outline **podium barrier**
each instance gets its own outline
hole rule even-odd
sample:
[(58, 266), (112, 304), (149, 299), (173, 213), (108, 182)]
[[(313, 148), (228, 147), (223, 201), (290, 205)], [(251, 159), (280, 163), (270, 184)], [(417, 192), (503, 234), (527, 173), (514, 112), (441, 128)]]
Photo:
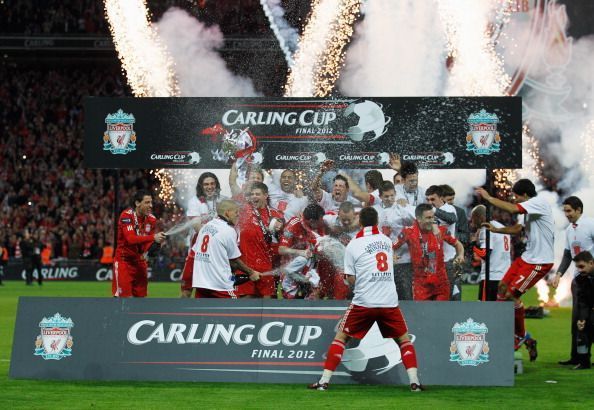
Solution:
[[(126, 299), (21, 297), (19, 301), (9, 377), (16, 378), (87, 380), (135, 380), (282, 383), (306, 383), (316, 379), (322, 370), (325, 354), (348, 303), (341, 301)], [(513, 308), (511, 303), (479, 302), (405, 302), (400, 303), (418, 354), (420, 380), (429, 385), (511, 386), (514, 382), (513, 330)], [(392, 339), (383, 339), (375, 325), (362, 340), (349, 343), (332, 383), (353, 384), (408, 384), (398, 347)]]

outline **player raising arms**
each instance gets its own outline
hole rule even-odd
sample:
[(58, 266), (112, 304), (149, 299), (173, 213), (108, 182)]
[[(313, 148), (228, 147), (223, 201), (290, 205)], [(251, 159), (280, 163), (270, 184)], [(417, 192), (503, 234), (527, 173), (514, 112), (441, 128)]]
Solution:
[(516, 351), (523, 343), (527, 347), (531, 362), (537, 358), (536, 341), (525, 330), (525, 309), (520, 297), (532, 287), (552, 269), (554, 260), (554, 221), (551, 207), (542, 196), (537, 195), (534, 184), (529, 179), (520, 179), (513, 185), (512, 190), (515, 197), (515, 203), (507, 202), (491, 196), (484, 188), (477, 188), (476, 192), (489, 203), (496, 207), (513, 214), (524, 214), (523, 224), (519, 223), (510, 227), (497, 228), (489, 223), (483, 225), (492, 232), (516, 235), (520, 233), (524, 225), (527, 238), (527, 244), (525, 252), (519, 257), (515, 259), (499, 284), (497, 301), (514, 301), (515, 343)]
[(378, 230), (378, 211), (368, 206), (360, 212), (359, 222), (362, 229), (346, 248), (344, 266), (348, 281), (354, 288), (354, 297), (341, 322), (337, 333), (328, 350), (323, 372), (318, 382), (309, 385), (308, 388), (318, 390), (327, 390), (333, 373), (340, 363), (347, 342), (352, 338), (362, 339), (376, 321), (384, 338), (393, 338), (400, 348), (402, 360), (409, 378), (411, 391), (418, 392), (423, 390), (418, 378), (416, 352), (410, 340), (406, 323), (398, 305), (398, 297), (394, 280), (392, 241)]

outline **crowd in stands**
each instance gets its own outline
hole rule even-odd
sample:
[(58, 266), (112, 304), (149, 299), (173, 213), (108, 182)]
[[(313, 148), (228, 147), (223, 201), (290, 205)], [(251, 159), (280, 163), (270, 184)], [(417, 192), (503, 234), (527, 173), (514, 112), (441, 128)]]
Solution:
[[(40, 35), (109, 35), (109, 30), (104, 11), (104, 2), (100, 0), (4, 0), (0, 5), (0, 26), (2, 32), (11, 34)], [(158, 21), (162, 14), (171, 7), (183, 8), (202, 21), (208, 24), (218, 24), (226, 35), (256, 35), (270, 32), (269, 23), (262, 10), (259, 0), (246, 0), (226, 1), (204, 0), (193, 1), (185, 0), (160, 0), (148, 2), (148, 6), (152, 21)], [(301, 10), (297, 7), (296, 12)]]
[[(0, 85), (0, 150), (2, 156), (0, 176), (0, 244), (7, 248), (11, 257), (19, 256), (18, 244), (26, 229), (50, 248), (52, 258), (98, 259), (103, 246), (113, 243), (114, 170), (85, 169), (83, 165), (83, 98), (88, 95), (101, 96), (122, 96), (126, 94), (122, 78), (116, 69), (26, 69), (5, 65), (0, 68), (0, 75), (4, 80)], [(137, 189), (153, 189), (155, 184), (148, 171), (121, 170), (120, 202), (124, 207)], [(171, 211), (164, 208), (157, 200), (155, 211), (168, 217), (162, 220), (172, 220)]]

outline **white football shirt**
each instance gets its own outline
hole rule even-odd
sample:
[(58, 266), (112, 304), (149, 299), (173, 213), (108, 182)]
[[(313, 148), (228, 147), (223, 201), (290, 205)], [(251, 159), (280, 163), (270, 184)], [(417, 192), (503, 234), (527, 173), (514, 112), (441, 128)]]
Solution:
[(213, 219), (216, 215), (216, 205), (221, 201), (228, 198), (222, 196), (218, 196), (213, 199), (207, 199), (204, 201), (199, 200), (196, 196), (193, 196), (188, 202), (186, 213), (187, 217), (200, 217), (203, 222)]
[(404, 188), (404, 184), (399, 184), (395, 186), (396, 200), (404, 199), (409, 203), (407, 204), (415, 207), (420, 204), (426, 202), (425, 199), (426, 199), (425, 194), (426, 189), (421, 187), (417, 187), (417, 190), (412, 192), (407, 192)]
[(530, 199), (517, 205), (524, 216), (523, 225), (524, 225), (527, 238), (527, 242), (526, 251), (520, 256), (524, 261), (531, 264), (546, 264), (554, 262), (554, 222), (551, 205), (538, 195)]
[[(447, 243), (444, 243), (444, 261), (448, 262), (454, 259), (456, 255), (456, 251), (455, 247)], [(456, 227), (456, 223), (448, 224), (441, 220), (442, 219), (437, 218), (441, 226), (445, 226), (449, 234), (453, 237), (455, 237)], [(454, 206), (447, 203), (444, 203), (439, 209), (445, 212), (450, 213), (457, 215)]]
[[(490, 255), (489, 280), (501, 280), (511, 265), (511, 238), (509, 234), (491, 233), (490, 236), (490, 247), (491, 251)], [(481, 250), (486, 248), (486, 228), (481, 228), (479, 235), (479, 241)], [(484, 280), (485, 276), (485, 270), (486, 264), (485, 260), (481, 260), (481, 270), (479, 280)], [(495, 228), (502, 228), (505, 226), (496, 221), (489, 221)]]
[[(415, 208), (410, 205), (403, 207), (395, 203), (390, 207), (385, 207), (381, 204), (375, 205), (373, 207), (378, 213), (378, 226), (381, 232), (388, 236), (392, 242), (396, 242), (403, 228), (412, 225), (415, 219)], [(411, 263), (410, 253), (409, 253), (407, 244), (405, 244), (396, 251), (396, 255), (398, 256), (397, 264)]]
[[(594, 218), (582, 216), (576, 221), (575, 225), (570, 223), (566, 229), (566, 240), (565, 249), (569, 250), (573, 259), (579, 252), (588, 251), (592, 254), (594, 254)], [(576, 275), (577, 271), (575, 271)]]
[(234, 289), (234, 282), (229, 260), (239, 258), (241, 253), (238, 247), (238, 240), (237, 233), (233, 227), (223, 220), (219, 218), (215, 218), (203, 226), (200, 230), (196, 241), (193, 247), (195, 254), (192, 286), (202, 288), (220, 291), (228, 291)]
[[(327, 191), (323, 191), (322, 198), (318, 203), (324, 210), (325, 212), (330, 213), (337, 213), (342, 202), (335, 201), (330, 193), (326, 192)], [(355, 207), (357, 212), (361, 206), (361, 202), (349, 194), (347, 197), (346, 201), (351, 202)]]
[(344, 261), (344, 271), (346, 275), (351, 275), (356, 277), (354, 292), (352, 303), (356, 305), (370, 308), (383, 307), (398, 307), (398, 298), (394, 279), (392, 242), (388, 237), (380, 233), (378, 226), (363, 228), (346, 247)]

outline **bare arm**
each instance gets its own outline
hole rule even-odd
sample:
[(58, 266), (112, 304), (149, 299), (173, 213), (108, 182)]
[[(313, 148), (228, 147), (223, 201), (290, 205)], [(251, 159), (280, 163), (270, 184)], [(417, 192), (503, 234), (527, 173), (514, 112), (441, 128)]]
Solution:
[(501, 228), (497, 228), (492, 225), (489, 223), (483, 223), (482, 226), (487, 228), (490, 232), (497, 233), (515, 235), (517, 235), (521, 233), (523, 227), (521, 224), (517, 224), (512, 226), (505, 226)]
[(232, 166), (230, 170), (229, 179), (229, 183), (232, 195), (232, 196), (236, 196), (240, 194), (241, 193), (241, 189), (237, 183), (238, 174), (236, 162), (233, 162)]
[(459, 264), (464, 263), (464, 255), (465, 251), (463, 246), (461, 242), (457, 240), (454, 246), (456, 250), (456, 256), (454, 261)]
[(246, 273), (250, 276), (250, 280), (255, 281), (257, 281), (260, 277), (260, 272), (256, 271), (255, 270), (248, 267), (240, 258), (235, 258), (237, 259), (231, 259), (229, 260), (231, 268), (240, 270)]
[(343, 176), (347, 179), (349, 186), (349, 188), (355, 198), (362, 202), (366, 203), (370, 202), (369, 201), (370, 194), (362, 189), (348, 174), (345, 174), (341, 173), (342, 177)]
[(476, 188), (475, 191), (478, 194), (489, 203), (494, 206), (510, 213), (515, 214), (520, 213), (520, 210), (517, 205), (512, 203), (501, 200), (490, 195), (485, 189), (481, 188)]
[(331, 169), (335, 162), (331, 160), (326, 160), (320, 165), (320, 169), (314, 178), (311, 184), (311, 188), (313, 196), (316, 202), (321, 201), (323, 193), (321, 186), (321, 179), (324, 173)]
[(345, 275), (347, 281), (352, 288), (354, 286), (356, 281), (356, 277), (353, 275)]
[(306, 258), (310, 258), (312, 257), (312, 253), (310, 249), (301, 250), (297, 249), (295, 249), (285, 246), (279, 246), (279, 255), (296, 256), (301, 256)]

